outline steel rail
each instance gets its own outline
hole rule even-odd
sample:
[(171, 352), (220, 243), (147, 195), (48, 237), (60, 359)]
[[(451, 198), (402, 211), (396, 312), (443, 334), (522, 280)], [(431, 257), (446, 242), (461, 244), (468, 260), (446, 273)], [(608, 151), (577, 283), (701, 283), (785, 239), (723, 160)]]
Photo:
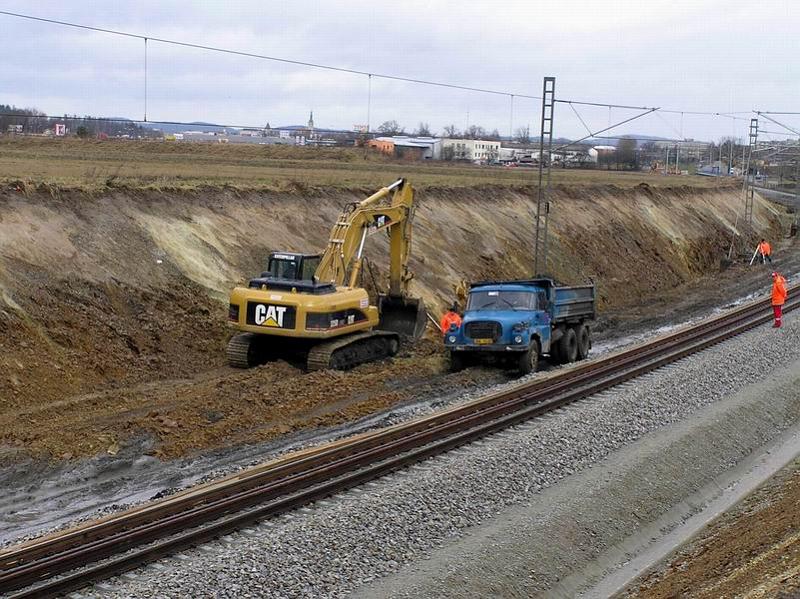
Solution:
[[(230, 532), (256, 520), (272, 517), (428, 457), (616, 385), (740, 333), (772, 318), (764, 312), (769, 300), (759, 300), (692, 327), (688, 327), (628, 350), (510, 390), (482, 398), (438, 414), (300, 453), (208, 485), (198, 492), (192, 490), (95, 523), (0, 552), (0, 591), (17, 590), (169, 535), (174, 536), (81, 572), (70, 574), (15, 595), (21, 597), (51, 595), (77, 589), (90, 582), (133, 568), (183, 548)], [(787, 312), (797, 307), (797, 287), (790, 289), (791, 301), (786, 307)]]

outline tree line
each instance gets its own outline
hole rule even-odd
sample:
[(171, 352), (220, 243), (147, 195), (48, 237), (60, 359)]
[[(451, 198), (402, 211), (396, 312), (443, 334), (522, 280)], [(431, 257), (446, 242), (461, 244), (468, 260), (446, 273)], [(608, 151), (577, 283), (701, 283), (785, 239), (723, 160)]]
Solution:
[[(480, 139), (500, 142), (503, 138), (497, 129), (489, 130), (479, 125), (471, 125), (462, 131), (455, 124), (449, 124), (442, 129), (441, 137), (460, 139)], [(411, 135), (417, 137), (435, 137), (436, 133), (427, 122), (421, 122), (409, 134), (405, 127), (401, 125), (395, 120), (389, 120), (380, 124), (376, 130), (380, 134), (388, 136)], [(531, 143), (530, 131), (528, 127), (516, 129), (513, 141), (524, 144)]]
[(12, 105), (0, 104), (0, 134), (9, 132), (10, 127), (15, 130), (15, 126), (22, 126), (22, 134), (33, 134), (40, 135), (49, 130), (54, 130), (56, 124), (64, 123), (71, 134), (81, 137), (94, 137), (99, 135), (116, 136), (127, 135), (131, 137), (151, 137), (158, 134), (150, 129), (141, 126), (132, 121), (122, 120), (100, 120), (89, 115), (83, 116), (65, 114), (58, 117), (49, 117), (38, 109), (32, 108), (23, 108)]

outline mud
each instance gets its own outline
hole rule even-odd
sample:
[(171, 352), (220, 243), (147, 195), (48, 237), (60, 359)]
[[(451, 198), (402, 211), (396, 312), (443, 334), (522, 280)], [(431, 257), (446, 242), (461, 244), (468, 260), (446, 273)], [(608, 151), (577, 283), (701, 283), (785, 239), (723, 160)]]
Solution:
[[(392, 361), (364, 366), (348, 373), (326, 372), (308, 374), (282, 361), (243, 373), (224, 366), (224, 348), (227, 338), (225, 297), (229, 288), (260, 270), (265, 256), (271, 249), (310, 250), (321, 248), (342, 205), (362, 196), (243, 195), (211, 189), (204, 194), (172, 195), (129, 192), (100, 197), (0, 192), (0, 465), (43, 459), (59, 461), (119, 453), (131, 442), (152, 457), (173, 458), (212, 448), (270, 440), (290, 432), (350, 421), (422, 395), (429, 386), (456, 389), (494, 382), (505, 374), (476, 369), (457, 376), (444, 373), (444, 358), (434, 336)], [(604, 316), (598, 328), (603, 336), (629, 332), (647, 322), (667, 319), (687, 294), (684, 285), (695, 283), (699, 294), (707, 290), (699, 281), (714, 273), (719, 291), (704, 307), (726, 295), (738, 297), (743, 286), (763, 287), (765, 273), (736, 266), (716, 278), (741, 202), (738, 189), (650, 188), (643, 184), (636, 188), (596, 187), (555, 188), (552, 221), (552, 274), (566, 284), (595, 279)], [(419, 194), (412, 264), (415, 290), (436, 314), (450, 299), (459, 280), (528, 276), (530, 271), (532, 197), (519, 192), (429, 190)], [(772, 238), (779, 230), (774, 211), (760, 200), (756, 207), (756, 230)], [(366, 249), (379, 282), (386, 269), (386, 240), (377, 238)]]

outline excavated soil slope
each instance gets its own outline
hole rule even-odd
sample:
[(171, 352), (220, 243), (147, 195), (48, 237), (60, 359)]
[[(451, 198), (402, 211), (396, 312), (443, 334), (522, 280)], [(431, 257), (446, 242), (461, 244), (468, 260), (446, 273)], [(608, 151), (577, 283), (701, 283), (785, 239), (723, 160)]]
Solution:
[[(228, 288), (261, 270), (268, 250), (317, 250), (324, 246), (330, 226), (345, 203), (363, 198), (362, 194), (322, 196), (238, 194), (217, 190), (195, 195), (155, 195), (124, 191), (103, 197), (0, 191), (0, 462), (25, 454), (63, 458), (118, 451), (120, 444), (138, 438), (157, 455), (172, 456), (211, 446), (262, 439), (303, 427), (346, 420), (409, 398), (436, 377), (439, 385), (474, 386), (477, 374), (443, 375), (444, 360), (436, 342), (428, 340), (389, 363), (367, 365), (348, 373), (322, 372), (307, 375), (283, 361), (242, 373), (224, 366), (224, 348), (230, 333), (225, 324)], [(703, 189), (684, 187), (654, 189), (644, 184), (630, 190), (607, 186), (554, 189), (550, 244), (554, 257), (553, 275), (564, 282), (597, 281), (601, 308), (618, 312), (719, 269), (741, 202), (739, 188)], [(528, 276), (531, 266), (533, 193), (491, 190), (428, 190), (418, 196), (412, 268), (416, 274), (415, 288), (435, 314), (451, 299), (458, 280)], [(382, 236), (367, 243), (377, 279), (386, 273), (386, 240)], [(771, 233), (778, 227), (774, 210), (759, 200), (755, 213), (757, 231)]]
[(658, 571), (648, 574), (619, 597), (649, 599), (666, 599), (678, 597), (712, 599), (722, 597), (797, 598), (800, 594), (800, 509), (800, 460), (796, 460), (765, 485), (715, 521), (698, 537), (679, 550)]

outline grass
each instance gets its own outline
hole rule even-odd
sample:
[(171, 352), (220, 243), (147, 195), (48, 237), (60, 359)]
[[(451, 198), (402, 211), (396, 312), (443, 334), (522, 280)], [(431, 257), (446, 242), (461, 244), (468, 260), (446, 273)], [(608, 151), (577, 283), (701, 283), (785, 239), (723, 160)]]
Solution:
[[(372, 151), (352, 148), (312, 148), (306, 147), (115, 140), (95, 140), (0, 137), (0, 182), (31, 188), (46, 188), (52, 192), (74, 190), (91, 193), (99, 193), (116, 188), (162, 191), (192, 191), (211, 188), (228, 188), (244, 191), (301, 192), (331, 190), (375, 189), (399, 177), (408, 177), (418, 189), (480, 187), (526, 188), (536, 184), (538, 170), (530, 168), (487, 167), (468, 164), (437, 162), (406, 162), (390, 159)], [(557, 185), (612, 185), (630, 187), (645, 182), (653, 186), (691, 185), (701, 187), (714, 187), (717, 181), (700, 177), (667, 177), (640, 172), (553, 169), (552, 181)]]

